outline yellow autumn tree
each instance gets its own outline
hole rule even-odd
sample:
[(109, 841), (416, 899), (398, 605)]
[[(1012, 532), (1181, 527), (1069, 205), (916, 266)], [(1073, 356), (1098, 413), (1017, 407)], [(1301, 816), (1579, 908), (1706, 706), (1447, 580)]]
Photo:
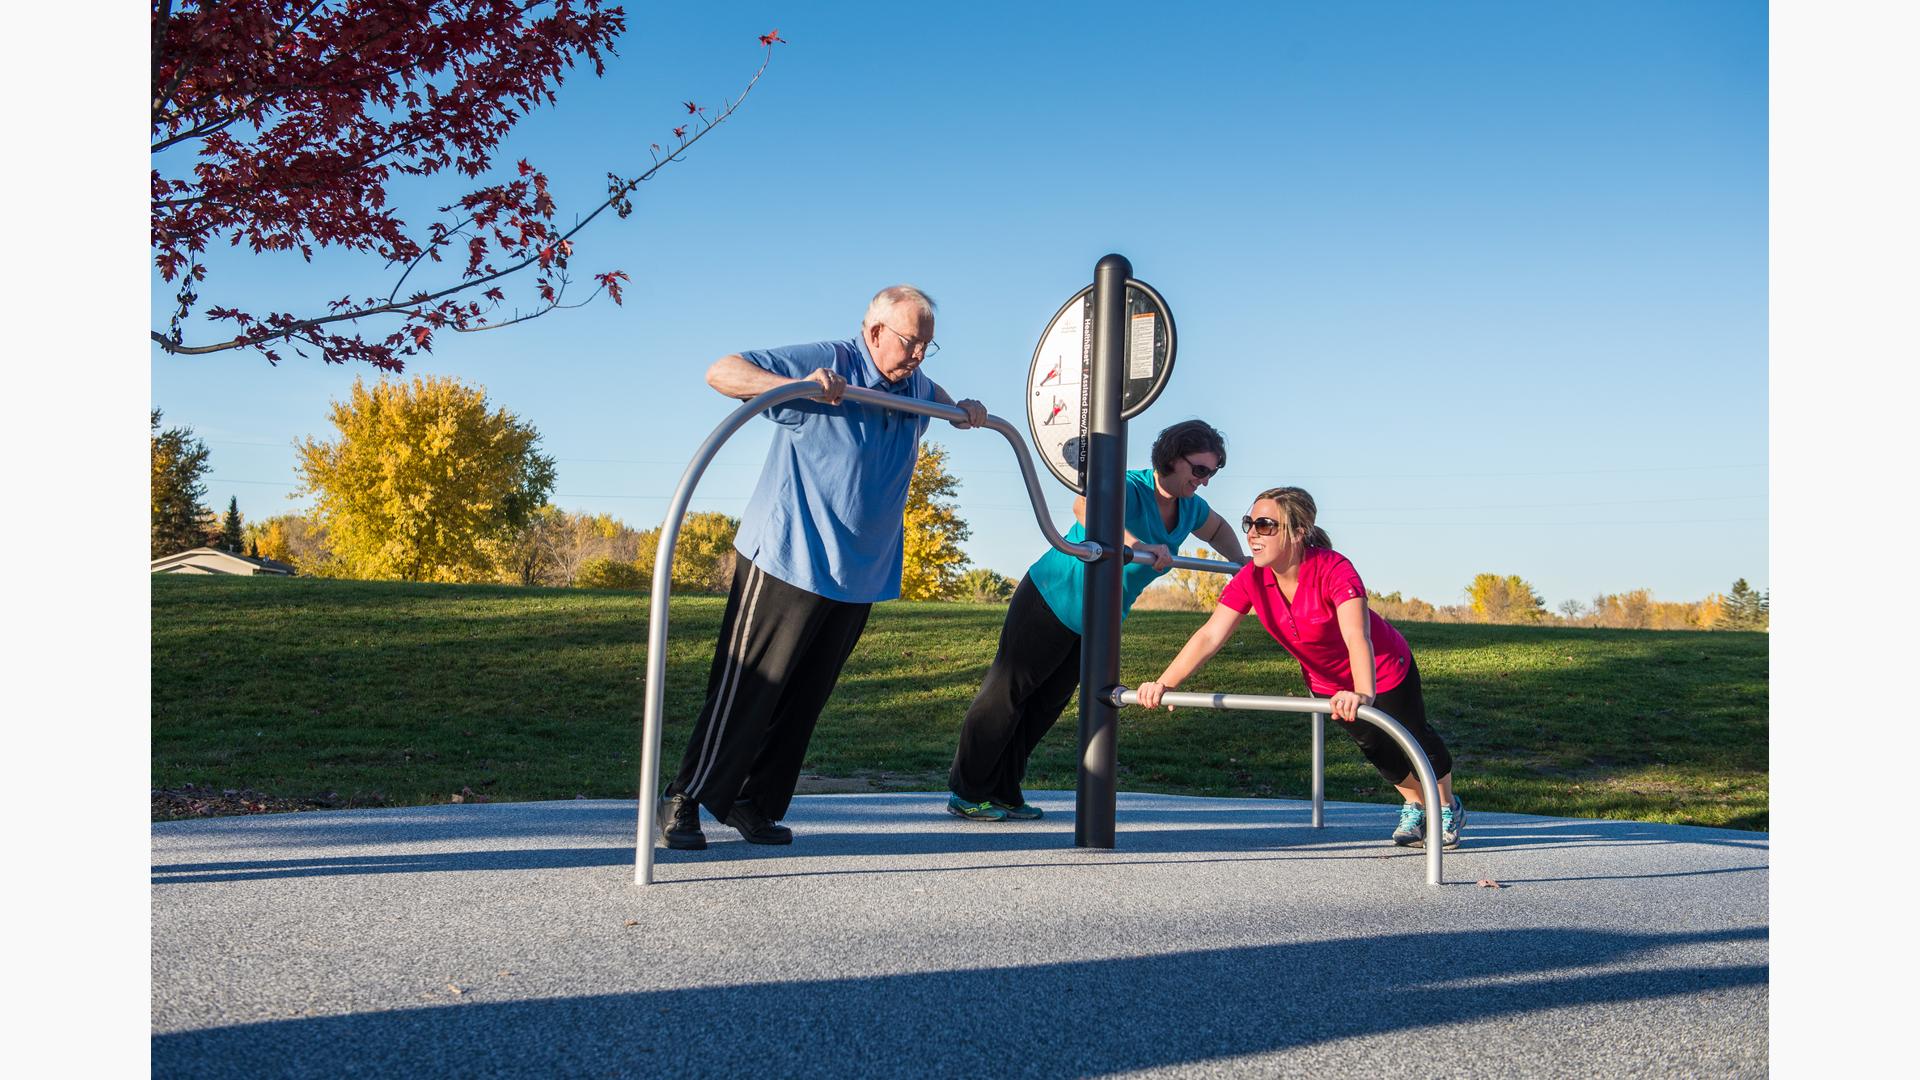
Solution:
[(642, 589), (646, 587), (647, 576), (635, 563), (622, 561), (606, 557), (592, 557), (583, 561), (576, 572), (572, 583), (575, 587), (590, 589)]
[(1593, 624), (1600, 627), (1622, 629), (1645, 629), (1653, 627), (1653, 602), (1649, 589), (1642, 588), (1619, 594), (1604, 594), (1595, 597), (1592, 603)]
[(1540, 622), (1547, 615), (1543, 601), (1533, 586), (1516, 575), (1501, 576), (1489, 573), (1477, 574), (1467, 591), (1472, 612), (1481, 622), (1511, 624)]
[(298, 574), (308, 576), (334, 576), (333, 559), (328, 549), (325, 529), (300, 515), (287, 514), (245, 524), (246, 535), (250, 550), (256, 548), (260, 556), (293, 566)]
[[(736, 557), (733, 546), (740, 520), (719, 512), (694, 512), (683, 519), (675, 544), (671, 586), (675, 593), (692, 592), (725, 593), (731, 587)], [(660, 530), (655, 528), (638, 533), (634, 563), (641, 576), (641, 588), (649, 587), (657, 559)]]
[[(1212, 612), (1217, 605), (1220, 596), (1231, 578), (1230, 574), (1176, 568), (1169, 571), (1168, 577), (1172, 580), (1174, 587), (1185, 592), (1191, 602), (1191, 610)], [(1194, 558), (1218, 558), (1214, 553), (1196, 547), (1180, 554)]]
[(909, 600), (939, 600), (955, 598), (959, 594), (961, 577), (969, 561), (959, 545), (970, 536), (970, 529), (950, 500), (960, 483), (946, 472), (947, 450), (935, 443), (922, 444), (912, 475), (903, 519), (904, 539), (901, 598)]
[(247, 537), (251, 551), (261, 557), (289, 564), (293, 561), (293, 550), (286, 519), (292, 515), (286, 515), (270, 519), (265, 522), (247, 522)]
[(1397, 590), (1386, 595), (1368, 591), (1368, 607), (1390, 623), (1438, 621), (1438, 611), (1434, 605), (1417, 597), (1403, 598), (1401, 592)]
[(555, 480), (554, 460), (538, 452), (539, 432), (504, 409), (490, 409), (484, 390), (447, 377), (423, 376), (408, 382), (382, 381), (370, 387), (357, 378), (346, 401), (333, 402), (329, 416), (339, 435), (328, 443), (309, 438), (296, 447), (302, 494), (315, 496), (315, 517), (327, 530), (329, 545), (346, 576), (424, 581), (492, 580), (496, 572), (491, 545), (525, 524), (536, 509), (546, 503)]

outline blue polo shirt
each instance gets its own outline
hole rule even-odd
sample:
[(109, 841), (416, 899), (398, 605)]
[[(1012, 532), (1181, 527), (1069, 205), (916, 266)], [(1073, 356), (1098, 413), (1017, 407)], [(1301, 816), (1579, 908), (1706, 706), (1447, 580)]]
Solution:
[[(737, 551), (773, 577), (820, 596), (841, 602), (866, 603), (895, 599), (900, 595), (905, 501), (927, 417), (845, 401), (837, 405), (804, 401), (769, 408), (765, 415), (778, 425), (757, 486), (743, 515), (734, 545)], [(923, 400), (934, 399), (934, 382), (919, 370), (895, 384), (882, 376), (859, 338), (744, 352), (742, 358), (770, 372), (798, 380), (823, 367), (837, 372), (852, 386)]]
[[(1157, 506), (1152, 468), (1126, 472), (1124, 528), (1143, 544), (1163, 544), (1176, 554), (1187, 536), (1209, 518), (1210, 506), (1198, 495), (1178, 500), (1174, 528), (1165, 527)], [(1081, 634), (1086, 564), (1079, 559), (1051, 547), (1030, 568), (1027, 575), (1060, 622), (1076, 634)], [(1122, 617), (1130, 610), (1141, 591), (1167, 571), (1155, 571), (1149, 564), (1129, 563), (1123, 568)], [(1085, 540), (1085, 527), (1077, 522), (1064, 538), (1071, 543)]]

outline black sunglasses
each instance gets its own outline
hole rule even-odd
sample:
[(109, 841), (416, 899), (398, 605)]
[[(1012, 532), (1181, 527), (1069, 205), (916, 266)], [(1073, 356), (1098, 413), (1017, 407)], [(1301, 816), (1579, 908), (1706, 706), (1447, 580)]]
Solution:
[(1260, 536), (1274, 536), (1282, 527), (1282, 523), (1271, 518), (1263, 517), (1256, 519), (1249, 516), (1243, 516), (1241, 523), (1243, 532), (1252, 532)]
[(1192, 474), (1197, 480), (1206, 480), (1220, 472), (1220, 466), (1209, 466), (1195, 463), (1189, 458), (1184, 457), (1181, 459), (1187, 463)]

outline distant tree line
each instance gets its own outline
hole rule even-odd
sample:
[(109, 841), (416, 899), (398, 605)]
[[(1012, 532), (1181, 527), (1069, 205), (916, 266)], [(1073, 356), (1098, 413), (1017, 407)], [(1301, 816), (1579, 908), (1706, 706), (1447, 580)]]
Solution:
[[(1516, 575), (1479, 574), (1466, 586), (1463, 603), (1441, 606), (1399, 593), (1368, 593), (1370, 607), (1392, 622), (1434, 622), (1524, 625), (1556, 625), (1659, 630), (1767, 630), (1769, 622), (1769, 595), (1753, 589), (1744, 578), (1736, 580), (1727, 594), (1716, 593), (1696, 602), (1656, 602), (1648, 589), (1596, 596), (1589, 604), (1568, 599), (1550, 613), (1535, 586)], [(1137, 606), (1146, 609), (1212, 611), (1228, 579), (1226, 574), (1176, 569), (1142, 595)], [(1185, 553), (1195, 557), (1207, 557), (1200, 548)]]
[[(313, 510), (245, 522), (234, 499), (222, 520), (202, 506), (210, 455), (189, 428), (160, 429), (161, 413), (153, 410), (152, 549), (155, 558), (205, 544), (281, 561), (307, 576), (647, 590), (652, 586), (660, 529), (638, 530), (607, 514), (571, 513), (550, 504), (556, 464), (539, 450), (539, 432), (510, 412), (490, 406), (484, 390), (449, 378), (428, 376), (366, 384), (357, 378), (347, 397), (329, 408), (336, 437), (297, 444), (298, 496), (312, 496)], [(961, 545), (970, 530), (951, 499), (959, 484), (947, 471), (945, 448), (927, 443), (916, 462), (904, 516), (903, 599), (1006, 602), (1015, 583), (990, 570), (970, 567)], [(687, 514), (675, 545), (672, 586), (675, 592), (725, 592), (733, 577), (738, 519), (717, 512)]]
[[(298, 444), (299, 495), (313, 496), (313, 510), (246, 523), (234, 498), (221, 516), (203, 505), (209, 451), (188, 427), (161, 428), (161, 411), (150, 413), (152, 550), (155, 559), (203, 544), (284, 562), (308, 576), (647, 590), (651, 587), (660, 529), (638, 530), (607, 514), (571, 513), (550, 504), (556, 465), (539, 450), (540, 432), (507, 410), (490, 406), (485, 391), (450, 378), (428, 376), (366, 384), (361, 379), (329, 411), (337, 435), (328, 442), (309, 438)], [(1728, 592), (1690, 603), (1654, 601), (1646, 588), (1563, 603), (1551, 613), (1534, 587), (1520, 576), (1480, 573), (1465, 587), (1463, 603), (1440, 606), (1396, 593), (1369, 593), (1370, 604), (1390, 620), (1697, 630), (1767, 629), (1769, 598), (1740, 578)], [(1016, 582), (990, 569), (971, 566), (961, 546), (971, 533), (953, 500), (959, 482), (947, 472), (947, 450), (931, 442), (921, 447), (904, 515), (903, 599), (1006, 603)], [(725, 592), (733, 577), (738, 519), (718, 512), (687, 514), (676, 542), (672, 587), (675, 592)], [(1208, 611), (1216, 604), (1227, 575), (1178, 568), (1141, 597), (1140, 606)]]

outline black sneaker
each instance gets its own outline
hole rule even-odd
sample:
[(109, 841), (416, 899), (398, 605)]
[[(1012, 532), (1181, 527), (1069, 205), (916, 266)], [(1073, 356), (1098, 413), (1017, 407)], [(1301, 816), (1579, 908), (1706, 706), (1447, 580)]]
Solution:
[(679, 850), (704, 850), (707, 846), (699, 821), (699, 804), (682, 794), (675, 794), (662, 800), (659, 811), (659, 831), (668, 848)]
[(791, 830), (768, 819), (750, 804), (745, 802), (737, 802), (724, 819), (725, 824), (738, 830), (748, 842), (756, 844), (784, 845), (792, 842), (793, 835)]

